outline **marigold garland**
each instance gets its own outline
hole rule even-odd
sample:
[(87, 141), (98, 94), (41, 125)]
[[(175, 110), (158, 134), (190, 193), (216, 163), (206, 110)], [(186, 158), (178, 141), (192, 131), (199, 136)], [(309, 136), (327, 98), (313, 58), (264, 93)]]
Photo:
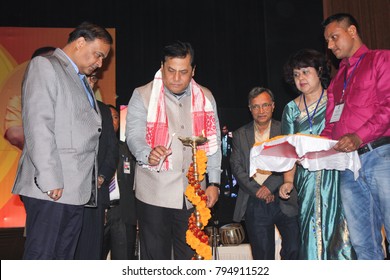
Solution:
[(208, 242), (208, 237), (203, 230), (204, 227), (208, 222), (211, 217), (211, 211), (206, 205), (207, 197), (205, 193), (201, 188), (200, 182), (203, 181), (207, 165), (207, 157), (204, 150), (197, 150), (196, 155), (196, 162), (198, 179), (195, 178), (195, 171), (193, 163), (191, 163), (187, 174), (189, 184), (186, 189), (185, 194), (188, 199), (195, 207), (199, 214), (199, 218), (202, 226), (198, 227), (196, 223), (196, 217), (194, 213), (192, 213), (188, 221), (188, 229), (186, 233), (186, 241), (195, 252), (204, 259), (211, 260), (212, 256), (211, 248)]

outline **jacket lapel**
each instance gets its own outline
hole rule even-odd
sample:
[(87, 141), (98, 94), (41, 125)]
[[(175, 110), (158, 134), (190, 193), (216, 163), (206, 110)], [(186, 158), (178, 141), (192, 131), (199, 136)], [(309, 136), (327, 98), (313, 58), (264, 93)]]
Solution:
[(246, 160), (246, 170), (249, 171), (249, 167), (250, 159), (249, 161), (250, 155), (250, 151), (253, 146), (255, 142), (254, 137), (254, 126), (253, 128), (254, 123), (253, 121), (246, 125), (244, 132), (245, 134), (246, 144), (245, 149), (246, 147), (245, 156), (247, 157)]
[(272, 119), (271, 122), (270, 134), (270, 138), (272, 138), (276, 136), (279, 136), (280, 134), (280, 123), (277, 122)]

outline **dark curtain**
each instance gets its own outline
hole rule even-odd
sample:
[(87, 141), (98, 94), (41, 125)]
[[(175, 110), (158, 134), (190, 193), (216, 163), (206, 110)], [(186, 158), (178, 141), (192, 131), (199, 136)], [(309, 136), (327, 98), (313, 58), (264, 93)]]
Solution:
[(344, 12), (352, 14), (356, 19), (360, 25), (363, 41), (369, 48), (376, 49), (390, 49), (390, 34), (389, 30), (390, 24), (390, 0), (342, 0), (344, 1), (336, 0), (323, 0), (324, 19), (325, 18), (335, 13)]
[(195, 49), (197, 66), (195, 76), (197, 82), (209, 88), (214, 94), (218, 105), (221, 122), (229, 124), (229, 128), (233, 130), (249, 121), (250, 117), (247, 107), (247, 95), (253, 86), (268, 86), (276, 95), (276, 109), (273, 117), (280, 119), (284, 105), (295, 97), (290, 88), (284, 83), (282, 75), (282, 66), (290, 54), (301, 48), (313, 48), (322, 51), (324, 47), (321, 23), (323, 17), (322, 0), (234, 0), (230, 1), (214, 0), (114, 0), (103, 3), (89, 0), (64, 2), (59, 4), (61, 8), (55, 8), (52, 1), (42, 0), (38, 4), (36, 0), (21, 4), (17, 1), (5, 1), (1, 3), (2, 16), (0, 20), (0, 26), (47, 27), (74, 27), (85, 19), (107, 27), (116, 28), (117, 98), (117, 105), (127, 104), (134, 88), (150, 81), (160, 66), (160, 51), (163, 45), (175, 39), (191, 42)]
[[(390, 0), (345, 0), (341, 1), (337, 0), (323, 0), (324, 19), (333, 14), (338, 13), (349, 13), (355, 17), (360, 26), (361, 36), (364, 43), (371, 49), (390, 49), (390, 33), (387, 31), (390, 26)], [(327, 55), (332, 63), (332, 76), (334, 76), (337, 72), (340, 61), (332, 54), (330, 50), (327, 50)]]
[(283, 80), (282, 67), (290, 54), (301, 48), (308, 47), (323, 51), (323, 45), (321, 21), (323, 13), (321, 0), (257, 0), (231, 1), (209, 0), (194, 1), (172, 0), (166, 1), (146, 0), (142, 1), (129, 1), (124, 9), (129, 12), (126, 23), (123, 18), (118, 29), (117, 62), (120, 68), (121, 57), (127, 60), (126, 68), (118, 69), (118, 89), (119, 93), (118, 104), (126, 104), (134, 88), (151, 80), (155, 72), (160, 66), (160, 51), (162, 46), (171, 40), (178, 39), (191, 42), (195, 49), (197, 66), (195, 76), (197, 82), (209, 88), (215, 96), (219, 109), (220, 122), (229, 125), (229, 129), (234, 130), (251, 120), (247, 105), (247, 95), (252, 87), (263, 86), (271, 88), (276, 97), (275, 119), (280, 119), (284, 105), (295, 97)]

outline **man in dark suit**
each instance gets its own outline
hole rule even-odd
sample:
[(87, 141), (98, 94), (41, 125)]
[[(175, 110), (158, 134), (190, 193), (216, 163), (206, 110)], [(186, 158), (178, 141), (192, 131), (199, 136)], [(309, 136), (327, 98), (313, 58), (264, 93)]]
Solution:
[(221, 131), (222, 132), (221, 141), (222, 158), (221, 167), (222, 171), (221, 178), (221, 186), (222, 188), (221, 193), (225, 194), (225, 195), (230, 197), (231, 192), (233, 187), (233, 178), (230, 163), (230, 159), (232, 147), (232, 138), (229, 134), (228, 128), (227, 125), (223, 125)]
[(221, 169), (222, 171), (221, 176), (220, 193), (218, 201), (213, 208), (213, 223), (216, 225), (223, 225), (232, 222), (233, 214), (235, 206), (236, 201), (237, 191), (236, 184), (234, 184), (232, 172), (230, 163), (230, 159), (232, 147), (232, 138), (227, 126), (226, 124), (221, 126), (221, 153), (222, 151)]
[(298, 259), (299, 243), (298, 210), (297, 197), (297, 193), (291, 193), (292, 200), (281, 200), (277, 195), (279, 186), (283, 183), (283, 175), (260, 170), (252, 177), (249, 176), (250, 162), (249, 158), (251, 149), (255, 142), (260, 142), (265, 141), (280, 134), (281, 130), (280, 122), (272, 119), (272, 114), (275, 106), (272, 92), (268, 89), (260, 87), (255, 87), (250, 92), (248, 98), (250, 111), (253, 117), (253, 121), (243, 126), (233, 133), (233, 147), (230, 161), (233, 174), (237, 180), (240, 187), (236, 204), (233, 220), (239, 223), (244, 217), (249, 240), (252, 250), (253, 259), (275, 259), (275, 225), (276, 225), (282, 237), (282, 248), (280, 254), (282, 259)]
[[(99, 139), (98, 162), (98, 180), (97, 203), (97, 207), (85, 207), (84, 209), (83, 224), (79, 240), (76, 248), (75, 259), (86, 260), (98, 260), (102, 259), (103, 253), (103, 242), (105, 215), (105, 210), (110, 206), (109, 195), (109, 190), (108, 186), (112, 177), (114, 176), (118, 159), (118, 142), (114, 128), (111, 113), (109, 106), (100, 101), (97, 101), (102, 117), (102, 131)], [(93, 73), (88, 76), (88, 82), (91, 89), (93, 89), (97, 80), (96, 73)]]
[[(136, 259), (135, 251), (136, 235), (136, 227), (137, 221), (136, 217), (135, 196), (133, 188), (134, 178), (134, 173), (136, 161), (125, 142), (119, 140), (119, 159), (115, 176), (113, 178), (113, 188), (110, 184), (110, 207), (106, 212), (106, 222), (104, 230), (103, 257), (105, 260), (109, 252), (111, 260), (119, 260)], [(110, 105), (115, 133), (119, 128), (119, 114), (115, 107)]]

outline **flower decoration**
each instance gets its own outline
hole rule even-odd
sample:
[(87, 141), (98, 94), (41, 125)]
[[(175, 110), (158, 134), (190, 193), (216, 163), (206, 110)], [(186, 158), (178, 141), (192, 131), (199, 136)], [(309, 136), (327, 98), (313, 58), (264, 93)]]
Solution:
[[(202, 258), (208, 260), (212, 259), (212, 254), (207, 235), (203, 230), (204, 227), (208, 222), (211, 217), (211, 211), (206, 205), (207, 197), (205, 193), (201, 188), (200, 182), (204, 180), (204, 175), (206, 171), (207, 163), (207, 157), (204, 150), (196, 150), (196, 171), (193, 163), (191, 163), (187, 175), (189, 184), (186, 189), (185, 194), (189, 201), (194, 205), (196, 210), (191, 215), (188, 221), (188, 229), (186, 233), (186, 241), (195, 252)], [(197, 176), (195, 176), (195, 172), (197, 172)]]

